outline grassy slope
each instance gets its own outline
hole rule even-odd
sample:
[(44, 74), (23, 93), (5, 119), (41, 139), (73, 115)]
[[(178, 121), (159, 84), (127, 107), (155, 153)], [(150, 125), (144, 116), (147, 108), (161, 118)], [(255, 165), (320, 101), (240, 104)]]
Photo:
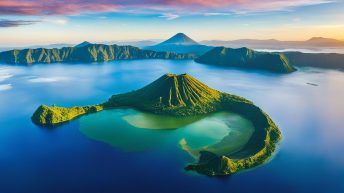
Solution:
[(74, 107), (68, 108), (52, 106), (53, 107), (49, 107), (45, 105), (41, 105), (35, 112), (31, 118), (34, 123), (43, 126), (52, 127), (59, 124), (72, 120), (82, 115), (90, 113), (97, 112), (103, 110), (103, 106), (101, 105), (97, 105), (81, 107)]
[(141, 110), (147, 111), (159, 114), (168, 114), (182, 116), (197, 114), (203, 114), (215, 111), (217, 105), (220, 100), (220, 92), (210, 88), (189, 75), (185, 74), (177, 76), (170, 74), (166, 74), (144, 88), (129, 93), (112, 96), (104, 105), (108, 108), (112, 108), (118, 106), (128, 106), (137, 108)]
[(247, 169), (261, 164), (269, 159), (276, 148), (277, 144), (282, 138), (280, 131), (267, 114), (265, 113), (259, 108), (249, 101), (242, 98), (224, 93), (221, 101), (223, 110), (229, 110), (241, 114), (251, 120), (255, 128), (255, 131), (249, 141), (243, 149), (233, 154), (226, 156), (219, 156), (213, 153), (206, 151), (201, 152), (200, 158), (198, 164), (192, 164), (186, 167), (187, 170), (194, 170), (200, 173), (208, 175), (226, 175), (235, 173), (244, 169)]
[(233, 49), (229, 48), (221, 47), (216, 47), (198, 58), (194, 60), (199, 63), (218, 65), (222, 66), (243, 68), (250, 69), (256, 69), (265, 70), (278, 73), (290, 73), (296, 70), (289, 62), (287, 58), (284, 54), (263, 52), (259, 52), (246, 48)]
[(218, 156), (210, 152), (204, 151), (200, 153), (201, 155), (198, 163), (187, 166), (186, 169), (193, 170), (206, 175), (225, 175), (232, 174), (241, 170), (253, 167), (262, 163), (268, 159), (274, 151), (278, 142), (281, 138), (281, 134), (278, 128), (269, 117), (269, 116), (251, 102), (241, 97), (220, 92), (210, 88), (204, 84), (190, 76), (185, 74), (179, 75), (166, 74), (144, 88), (125, 94), (114, 95), (105, 103), (100, 105), (83, 107), (75, 107), (69, 108), (40, 106), (32, 116), (32, 120), (37, 124), (45, 126), (51, 126), (69, 121), (81, 115), (102, 110), (108, 108), (114, 108), (126, 106), (158, 114), (166, 114), (180, 116), (194, 115), (226, 110), (232, 111), (242, 115), (251, 120), (255, 128), (255, 131), (246, 146), (240, 151), (228, 156)]

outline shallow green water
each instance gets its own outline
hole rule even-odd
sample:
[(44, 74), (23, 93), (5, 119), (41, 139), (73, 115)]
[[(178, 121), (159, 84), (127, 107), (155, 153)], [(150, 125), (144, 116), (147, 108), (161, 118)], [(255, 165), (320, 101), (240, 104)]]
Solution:
[(88, 137), (92, 139), (106, 143), (114, 147), (122, 149), (124, 151), (142, 151), (156, 148), (160, 148), (166, 145), (177, 145), (191, 154), (191, 156), (196, 157), (198, 152), (205, 149), (221, 155), (236, 151), (243, 147), (247, 142), (251, 136), (254, 130), (251, 122), (237, 114), (229, 112), (220, 112), (208, 115), (184, 117), (162, 116), (141, 112), (131, 109), (114, 109), (88, 115), (80, 119), (80, 131)]

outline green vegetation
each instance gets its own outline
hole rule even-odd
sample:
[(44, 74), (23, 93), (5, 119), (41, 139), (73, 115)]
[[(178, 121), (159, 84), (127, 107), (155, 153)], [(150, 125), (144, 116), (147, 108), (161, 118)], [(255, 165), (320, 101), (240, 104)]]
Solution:
[(249, 69), (257, 69), (269, 71), (277, 73), (290, 73), (295, 71), (296, 69), (289, 63), (288, 59), (284, 54), (278, 53), (259, 52), (246, 48), (242, 48), (236, 49), (221, 47), (216, 47), (198, 58), (194, 60), (199, 63), (217, 65), (221, 66), (242, 68)]
[(247, 144), (240, 151), (227, 155), (217, 155), (209, 151), (201, 151), (199, 161), (197, 164), (193, 164), (186, 167), (187, 170), (194, 170), (200, 173), (208, 175), (226, 175), (235, 173), (244, 169), (255, 167), (267, 161), (275, 150), (278, 143), (282, 138), (280, 131), (267, 114), (250, 102), (242, 98), (227, 94), (223, 94), (222, 103), (223, 110), (230, 110), (238, 113), (246, 117), (251, 120), (255, 128), (255, 131)]
[(168, 52), (158, 52), (147, 50), (142, 50), (136, 47), (129, 46), (107, 45), (99, 44), (81, 43), (83, 44), (73, 47), (66, 47), (59, 49), (55, 48), (51, 49), (40, 48), (36, 49), (12, 50), (3, 52), (0, 53), (0, 61), (5, 63), (12, 64), (25, 64), (48, 63), (64, 62), (71, 63), (82, 62), (86, 63), (97, 62), (106, 62), (116, 60), (139, 59), (192, 59), (194, 55), (190, 54), (180, 54)]
[(275, 151), (277, 143), (281, 140), (281, 134), (278, 128), (272, 121), (269, 116), (251, 102), (241, 97), (220, 92), (209, 87), (187, 74), (178, 75), (170, 74), (166, 74), (147, 86), (135, 91), (123, 94), (114, 95), (106, 102), (100, 105), (81, 107), (75, 107), (69, 108), (40, 106), (36, 111), (32, 117), (33, 122), (39, 125), (46, 126), (53, 126), (73, 119), (83, 114), (95, 112), (105, 109), (124, 107), (130, 107), (157, 114), (161, 114), (179, 116), (200, 115), (218, 111), (228, 110), (242, 115), (251, 121), (255, 130), (247, 144), (239, 151), (224, 155), (217, 155), (208, 151), (201, 151), (198, 163), (187, 166), (186, 170), (193, 170), (206, 175), (226, 175), (235, 173), (241, 170), (253, 167), (263, 163), (270, 158), (271, 154)]
[(32, 117), (32, 121), (36, 124), (43, 126), (49, 126), (51, 127), (74, 119), (80, 116), (85, 114), (97, 112), (103, 110), (103, 108), (101, 105), (97, 105), (81, 107), (72, 107), (70, 108), (58, 107), (54, 105), (51, 107), (49, 107), (45, 105), (41, 105), (35, 112)]
[(128, 106), (158, 114), (164, 114), (182, 116), (201, 114), (204, 114), (216, 111), (221, 96), (220, 92), (210, 88), (191, 76), (186, 74), (179, 75), (179, 76), (172, 74), (166, 74), (161, 77), (152, 83), (141, 89), (127, 93), (113, 96), (103, 105), (107, 108), (113, 108), (119, 106)]

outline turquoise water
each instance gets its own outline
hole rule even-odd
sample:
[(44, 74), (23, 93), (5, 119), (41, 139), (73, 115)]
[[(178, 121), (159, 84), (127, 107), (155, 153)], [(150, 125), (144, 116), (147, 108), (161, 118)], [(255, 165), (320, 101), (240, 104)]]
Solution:
[[(0, 65), (0, 192), (4, 193), (89, 192), (181, 192), (274, 192), (321, 193), (325, 192), (338, 193), (344, 192), (344, 156), (342, 152), (344, 145), (344, 125), (343, 121), (344, 109), (344, 73), (336, 70), (325, 70), (310, 68), (302, 68), (297, 72), (287, 75), (279, 75), (256, 71), (242, 71), (197, 64), (191, 61), (147, 60), (113, 62), (105, 64), (84, 64), (66, 65), (62, 64), (40, 65), (29, 67)], [(251, 100), (269, 114), (282, 131), (283, 137), (278, 152), (272, 161), (265, 165), (230, 177), (220, 178), (211, 178), (182, 170), (186, 164), (194, 161), (193, 155), (200, 148), (213, 148), (230, 131), (220, 128), (211, 136), (205, 126), (202, 131), (196, 132), (203, 120), (213, 125), (211, 117), (185, 121), (186, 125), (181, 124), (179, 129), (167, 128), (160, 130), (150, 121), (152, 117), (148, 116), (147, 121), (141, 122), (147, 116), (136, 112), (102, 112), (106, 114), (93, 114), (79, 119), (55, 129), (45, 129), (32, 124), (30, 117), (39, 104), (56, 104), (65, 106), (95, 104), (105, 101), (113, 94), (127, 92), (141, 87), (151, 82), (167, 72), (180, 74), (186, 72), (215, 89), (239, 95)], [(99, 116), (99, 122), (108, 126), (109, 130), (104, 127), (98, 129), (109, 133), (110, 142), (114, 141), (110, 134), (119, 121), (136, 132), (118, 132), (118, 145), (105, 142), (103, 136), (93, 135), (100, 132), (85, 132), (96, 128), (90, 126), (89, 122), (98, 121), (91, 116)], [(113, 120), (105, 117), (107, 113), (124, 113)], [(141, 135), (146, 136), (147, 143), (133, 144), (142, 140)], [(180, 133), (167, 136), (161, 132)], [(214, 123), (226, 123), (226, 120), (219, 120)], [(139, 150), (130, 150), (135, 147), (142, 146)], [(156, 138), (154, 132), (161, 133)], [(306, 84), (311, 83), (319, 86)]]
[(254, 128), (251, 122), (237, 114), (226, 112), (222, 112), (211, 114), (207, 116), (178, 117), (168, 116), (162, 116), (141, 112), (131, 109), (113, 109), (85, 116), (80, 119), (80, 131), (91, 139), (103, 142), (124, 151), (147, 151), (151, 149), (161, 148), (165, 145), (169, 146), (172, 145), (179, 146), (183, 149), (187, 146), (188, 150), (192, 149), (198, 152), (206, 149), (220, 155), (225, 155), (240, 150), (249, 140), (254, 130)]

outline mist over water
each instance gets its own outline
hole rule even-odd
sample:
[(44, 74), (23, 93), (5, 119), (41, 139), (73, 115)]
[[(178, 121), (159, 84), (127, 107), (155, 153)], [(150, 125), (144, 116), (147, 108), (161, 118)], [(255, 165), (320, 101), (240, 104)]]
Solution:
[[(344, 154), (341, 153), (344, 146), (344, 125), (343, 121), (344, 107), (344, 72), (311, 68), (300, 68), (297, 72), (286, 75), (273, 74), (259, 71), (247, 71), (203, 65), (188, 61), (152, 60), (135, 60), (131, 61), (118, 61), (101, 64), (83, 64), (67, 65), (63, 64), (37, 65), (29, 67), (0, 65), (0, 85), (10, 85), (10, 89), (0, 89), (0, 193), (20, 192), (140, 192), (144, 190), (148, 192), (297, 192), (303, 193), (344, 192)], [(275, 158), (268, 164), (225, 178), (211, 178), (182, 170), (186, 164), (195, 161), (187, 152), (181, 149), (179, 142), (184, 138), (189, 146), (194, 149), (210, 145), (223, 138), (228, 131), (221, 128), (212, 136), (205, 127), (200, 128), (197, 124), (204, 120), (211, 123), (211, 116), (205, 119), (186, 121), (186, 125), (174, 125), (182, 128), (174, 130), (163, 130), (174, 134), (161, 133), (157, 135), (152, 133), (162, 131), (156, 130), (151, 117), (132, 111), (107, 111), (83, 117), (55, 129), (44, 129), (33, 124), (30, 119), (31, 115), (40, 104), (68, 106), (94, 104), (106, 101), (111, 95), (135, 90), (151, 82), (167, 72), (179, 74), (186, 72), (215, 89), (244, 97), (252, 101), (266, 112), (281, 129), (283, 138)], [(110, 128), (116, 128), (116, 133)], [(125, 127), (130, 130), (120, 130)], [(141, 127), (153, 127), (149, 129)]]
[(275, 49), (254, 49), (254, 50), (266, 52), (295, 52), (312, 53), (333, 53), (344, 54), (344, 49), (340, 47), (339, 48), (333, 47), (335, 48), (321, 48), (316, 47), (312, 48), (305, 48), (293, 49), (289, 48)]

